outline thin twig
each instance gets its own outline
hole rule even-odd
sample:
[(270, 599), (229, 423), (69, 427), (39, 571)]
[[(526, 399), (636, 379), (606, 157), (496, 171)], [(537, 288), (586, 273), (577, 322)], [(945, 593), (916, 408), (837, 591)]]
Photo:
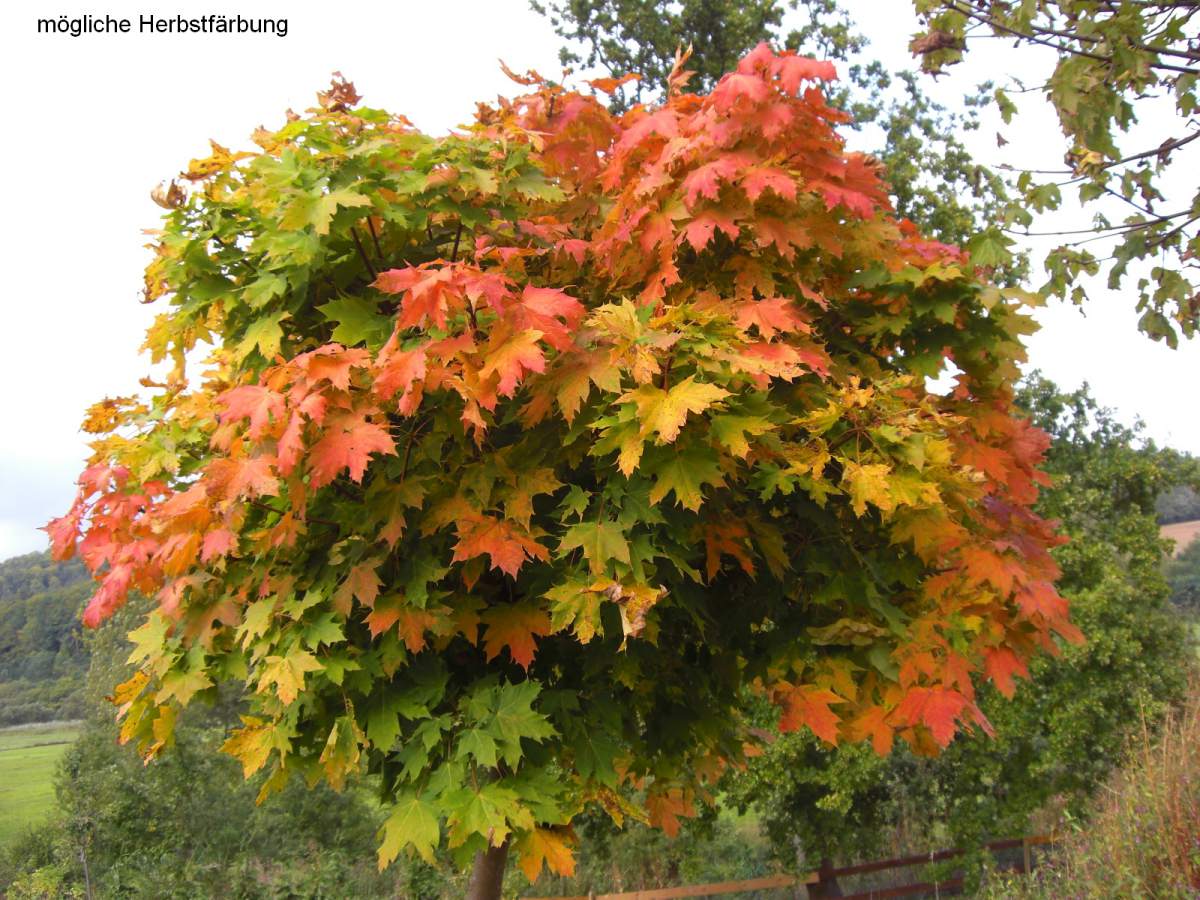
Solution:
[(377, 278), (377, 274), (366, 253), (360, 239), (356, 229), (352, 226), (350, 230), (359, 255), (367, 269), (373, 282)]
[(383, 260), (384, 256), (377, 233), (374, 227), (371, 217), (368, 216), (366, 220), (374, 245), (378, 258)]

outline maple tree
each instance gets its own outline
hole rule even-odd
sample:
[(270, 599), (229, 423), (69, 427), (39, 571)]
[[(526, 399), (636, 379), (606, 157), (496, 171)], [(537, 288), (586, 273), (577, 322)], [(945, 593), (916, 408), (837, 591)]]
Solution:
[[(170, 745), (177, 710), (228, 681), (245, 683), (247, 710), (224, 746), (271, 794), (295, 776), (339, 786), (364, 771), (376, 774), (391, 814), (381, 832), (380, 865), (404, 851), (476, 863), (470, 896), (493, 897), (510, 848), (527, 874), (571, 871), (572, 819), (586, 807), (674, 830), (762, 740), (742, 713), (748, 690), (776, 704), (781, 730), (808, 728), (830, 743), (867, 740), (884, 753), (899, 739), (934, 754), (961, 728), (987, 727), (974, 688), (1079, 635), (1054, 584), (1053, 527), (1032, 512), (1046, 436), (1015, 414), (1011, 397), (1030, 295), (987, 285), (958, 248), (927, 239), (892, 214), (874, 161), (846, 150), (822, 90), (834, 66), (761, 44), (706, 95), (685, 94), (681, 58), (663, 104), (623, 113), (529, 73), (524, 96), (479, 107), (473, 124), (439, 139), (420, 134), (404, 118), (362, 106), (352, 85), (338, 79), (308, 114), (254, 135), (257, 153), (217, 146), (157, 198), (169, 210), (146, 275), (146, 300), (168, 303), (146, 336), (152, 359), (173, 365), (142, 397), (105, 399), (87, 413), (94, 451), (71, 510), (46, 526), (58, 558), (78, 552), (99, 580), (83, 619), (95, 626), (138, 591), (157, 602), (131, 637), (139, 673), (115, 689), (124, 737), (152, 758)], [(961, 371), (947, 396), (925, 386), (951, 360)], [(214, 348), (200, 377), (187, 375), (188, 354), (208, 343)]]

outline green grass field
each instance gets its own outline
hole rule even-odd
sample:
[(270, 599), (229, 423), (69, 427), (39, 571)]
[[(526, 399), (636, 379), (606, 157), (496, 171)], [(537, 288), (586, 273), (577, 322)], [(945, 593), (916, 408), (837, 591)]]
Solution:
[(67, 723), (0, 729), (0, 846), (29, 826), (45, 820), (55, 804), (53, 778), (57, 762), (78, 733), (78, 727)]

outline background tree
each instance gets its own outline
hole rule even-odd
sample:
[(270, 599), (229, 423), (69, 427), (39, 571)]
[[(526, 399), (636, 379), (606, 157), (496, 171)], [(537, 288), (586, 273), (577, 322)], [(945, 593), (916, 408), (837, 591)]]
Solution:
[(914, 851), (937, 845), (978, 846), (989, 840), (1026, 833), (1030, 816), (1050, 802), (1066, 802), (1078, 815), (1123, 756), (1129, 737), (1155, 722), (1184, 695), (1192, 651), (1185, 622), (1171, 608), (1162, 571), (1164, 551), (1154, 513), (1156, 499), (1172, 486), (1197, 476), (1196, 461), (1142, 441), (1138, 427), (1124, 427), (1083, 389), (1065, 394), (1035, 374), (1026, 383), (1018, 401), (1053, 438), (1045, 464), (1055, 483), (1041, 495), (1039, 512), (1060, 520), (1071, 541), (1054, 551), (1063, 573), (1059, 584), (1089, 642), (1033, 664), (1029, 683), (1001, 683), (983, 693), (979, 703), (996, 729), (995, 739), (959, 738), (936, 760), (900, 752), (885, 760), (854, 746), (831, 751), (804, 734), (783, 737), (732, 784), (740, 803), (758, 808), (779, 855), (789, 859), (797, 842), (809, 858), (850, 857), (878, 852), (898, 831), (906, 834)]
[[(1081, 301), (1085, 292), (1078, 276), (1097, 273), (1107, 264), (1109, 288), (1116, 289), (1124, 284), (1131, 265), (1142, 260), (1149, 266), (1149, 278), (1136, 278), (1141, 330), (1174, 346), (1180, 335), (1191, 337), (1200, 321), (1200, 295), (1196, 272), (1200, 250), (1200, 194), (1193, 179), (1183, 175), (1181, 190), (1166, 187), (1172, 164), (1197, 151), (1200, 126), (1196, 119), (1200, 51), (1194, 19), (1200, 9), (1196, 2), (1075, 0), (1017, 4), (995, 0), (967, 4), (958, 0), (915, 0), (927, 28), (911, 42), (925, 69), (935, 73), (961, 60), (971, 39), (994, 37), (1024, 45), (1050, 48), (1059, 56), (1051, 74), (1041, 85), (1014, 84), (1017, 91), (1040, 90), (1053, 105), (1070, 145), (1065, 168), (1023, 173), (1019, 181), (1025, 201), (1011, 208), (1008, 223), (1028, 230), (1032, 211), (1059, 207), (1062, 186), (1076, 187), (1081, 203), (1114, 199), (1121, 216), (1113, 217), (1107, 206), (1095, 206), (1095, 226), (1048, 256), (1049, 291)], [(1169, 131), (1151, 136), (1141, 128), (1134, 143), (1133, 128), (1148, 112), (1161, 103), (1171, 105), (1178, 119)], [(995, 91), (995, 101), (1006, 122), (1017, 112), (1006, 87)], [(1108, 255), (1099, 257), (1090, 249), (1096, 240), (1107, 240)], [(1057, 175), (1059, 181), (1045, 181), (1041, 175)]]
[[(376, 775), (389, 815), (382, 830), (381, 865), (407, 848), (430, 860), (443, 843), (461, 865), (476, 860), (468, 895), (494, 898), (510, 846), (528, 874), (572, 869), (570, 821), (585, 807), (674, 830), (754, 738), (740, 710), (748, 689), (777, 705), (783, 731), (807, 726), (830, 743), (869, 738), (881, 753), (898, 737), (931, 754), (982, 718), (973, 697), (979, 679), (1007, 680), (1058, 635), (1079, 639), (1053, 583), (1052, 528), (1032, 512), (1045, 437), (1013, 413), (1011, 387), (1028, 323), (1021, 293), (985, 285), (959, 252), (892, 218), (873, 162), (845, 150), (820, 89), (832, 66), (760, 45), (705, 97), (672, 92), (663, 106), (614, 116), (598, 102), (527, 75), (528, 95), (479, 109), (475, 127), (435, 140), (359, 102), (352, 85), (337, 80), (310, 114), (254, 136), (261, 152), (212, 151), (158, 198), (169, 210), (146, 280), (148, 300), (169, 302), (146, 339), (153, 357), (177, 364), (143, 399), (109, 399), (92, 408), (84, 426), (97, 436), (73, 508), (47, 526), (57, 556), (79, 552), (100, 583), (83, 616), (96, 625), (138, 589), (156, 602), (132, 637), (138, 672), (115, 690), (124, 738), (154, 758), (171, 744), (178, 711), (227, 680), (246, 686), (246, 713), (224, 746), (272, 794), (298, 775), (339, 788), (365, 770)], [(927, 393), (924, 379), (951, 357), (962, 372), (951, 396)], [(201, 340), (216, 347), (201, 379), (186, 380), (183, 362)]]
[(1189, 615), (1194, 620), (1200, 612), (1200, 540), (1196, 540), (1175, 557), (1166, 562), (1165, 575), (1171, 588), (1171, 600), (1179, 609)]
[(0, 726), (81, 717), (83, 708), (80, 682), (88, 666), (87, 651), (77, 613), (93, 589), (86, 569), (80, 562), (54, 563), (47, 553), (31, 553), (0, 562)]
[(611, 107), (620, 112), (637, 103), (649, 103), (663, 98), (680, 48), (692, 48), (689, 68), (693, 73), (687, 88), (704, 94), (751, 49), (772, 36), (783, 20), (783, 6), (776, 0), (753, 0), (743, 3), (726, 0), (688, 0), (672, 5), (634, 0), (563, 0), (547, 3), (531, 0), (532, 9), (550, 18), (559, 36), (573, 43), (560, 49), (560, 58), (565, 66), (581, 65), (590, 70), (601, 69), (619, 79), (633, 72), (640, 77), (612, 93)]

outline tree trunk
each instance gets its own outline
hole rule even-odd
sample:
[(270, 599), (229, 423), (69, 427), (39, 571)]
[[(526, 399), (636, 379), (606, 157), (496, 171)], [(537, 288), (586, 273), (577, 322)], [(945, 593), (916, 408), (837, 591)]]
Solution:
[(466, 894), (466, 900), (500, 900), (509, 842), (505, 841), (500, 847), (489, 846), (487, 850), (478, 852), (474, 860), (473, 868)]

